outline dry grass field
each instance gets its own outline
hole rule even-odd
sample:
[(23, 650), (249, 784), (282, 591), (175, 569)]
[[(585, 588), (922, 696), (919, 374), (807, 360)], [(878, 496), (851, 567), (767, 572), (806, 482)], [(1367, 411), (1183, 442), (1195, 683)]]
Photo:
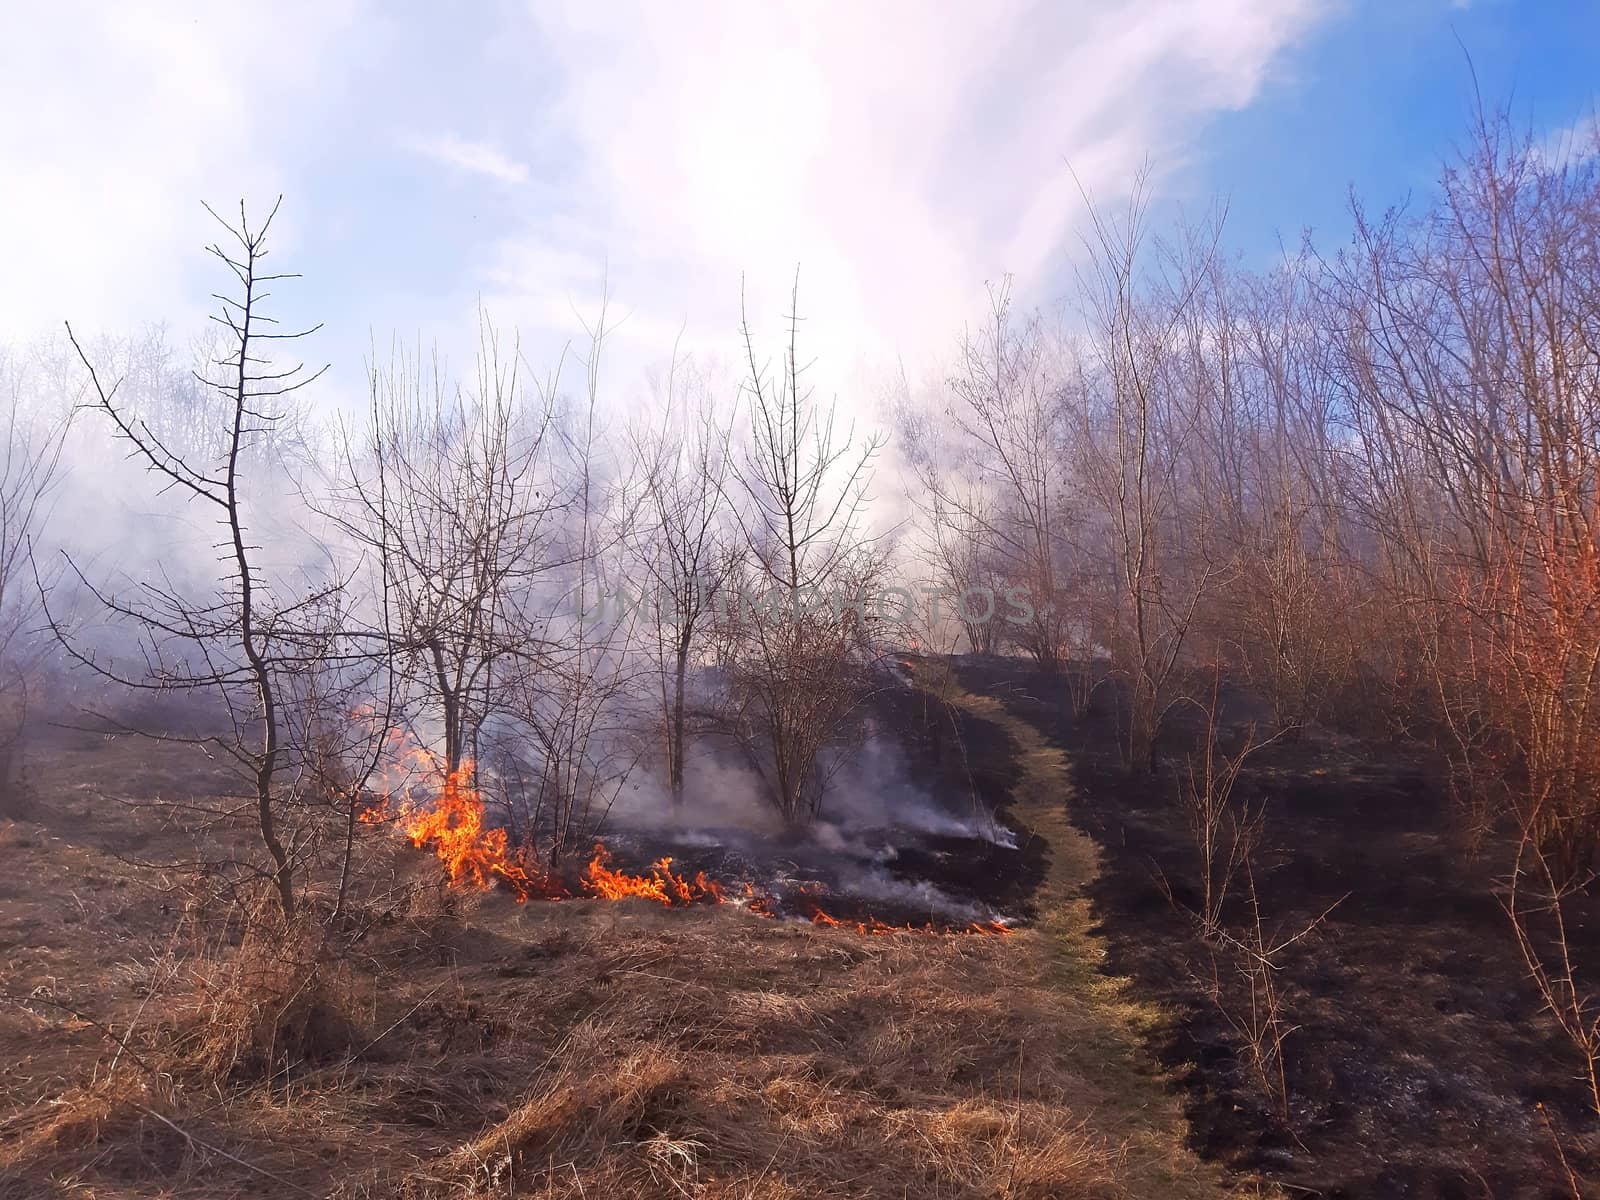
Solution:
[[(1053, 842), (1036, 925), (1003, 937), (860, 933), (759, 918), (732, 905), (671, 911), (644, 900), (515, 904), (506, 894), (445, 891), (433, 860), (395, 838), (368, 852), (380, 884), (336, 931), (275, 941), (252, 933), (183, 865), (198, 835), (158, 800), (214, 785), (183, 749), (52, 729), (27, 786), (0, 823), (0, 948), (0, 1194), (10, 1197), (242, 1196), (835, 1197), (1198, 1197), (1227, 1195), (1218, 1174), (1188, 1153), (1180, 1104), (1142, 1050), (1141, 1028), (1155, 1017), (1103, 974), (1082, 891), (1094, 857), (1061, 817), (1040, 820), (1063, 764), (1017, 726), (1016, 818)], [(208, 830), (212, 853), (230, 832)]]

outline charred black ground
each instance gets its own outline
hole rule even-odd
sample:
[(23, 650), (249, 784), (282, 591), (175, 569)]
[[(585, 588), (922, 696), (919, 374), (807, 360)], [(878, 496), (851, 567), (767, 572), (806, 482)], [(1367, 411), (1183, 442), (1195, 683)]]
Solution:
[[(673, 870), (690, 875), (700, 871), (722, 883), (749, 881), (776, 900), (776, 915), (806, 917), (819, 905), (836, 918), (849, 921), (879, 920), (886, 924), (960, 928), (973, 921), (1025, 922), (1031, 915), (1030, 901), (1044, 873), (1043, 850), (1038, 840), (1025, 837), (1007, 808), (1017, 770), (1004, 731), (970, 714), (941, 705), (913, 687), (887, 684), (873, 696), (873, 716), (878, 729), (905, 748), (910, 785), (927, 800), (927, 808), (898, 822), (890, 805), (886, 822), (876, 825), (846, 824), (824, 839), (805, 831), (789, 836), (761, 836), (743, 829), (708, 826), (613, 824), (602, 832), (616, 865), (638, 872), (665, 855), (673, 859)], [(931, 831), (925, 827), (929, 812), (973, 828), (974, 834)], [(834, 814), (824, 807), (823, 821)]]
[[(1091, 895), (1113, 955), (1107, 967), (1176, 1014), (1156, 1039), (1159, 1057), (1182, 1079), (1195, 1149), (1232, 1166), (1268, 1174), (1301, 1195), (1349, 1198), (1569, 1197), (1573, 1194), (1538, 1105), (1544, 1104), (1580, 1174), (1596, 1163), (1577, 1066), (1530, 987), (1494, 887), (1504, 865), (1493, 853), (1471, 859), (1461, 844), (1438, 780), (1423, 756), (1399, 746), (1351, 743), (1317, 733), (1261, 751), (1240, 783), (1265, 800), (1266, 831), (1256, 876), (1268, 922), (1293, 931), (1337, 903), (1321, 929), (1284, 967), (1297, 1029), (1285, 1051), (1294, 1128), (1278, 1129), (1243, 1073), (1239, 1044), (1201, 984), (1211, 976), (1206, 951), (1166, 893), (1193, 896), (1193, 854), (1169, 778), (1131, 779), (1117, 761), (1112, 691), (1104, 690), (1083, 720), (1073, 720), (1064, 687), (1013, 662), (968, 663), (959, 672), (965, 687), (997, 696), (1072, 757), (1076, 786), (1071, 815), (1103, 848), (1103, 869)], [(1600, 950), (1600, 914), (1591, 907), (1576, 930), (1584, 955)], [(1180, 757), (1201, 732), (1180, 720), (1169, 730), (1166, 751)]]

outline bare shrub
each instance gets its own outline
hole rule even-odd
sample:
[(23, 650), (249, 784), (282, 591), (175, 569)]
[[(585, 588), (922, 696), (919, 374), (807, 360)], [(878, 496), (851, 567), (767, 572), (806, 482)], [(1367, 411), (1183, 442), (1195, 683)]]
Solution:
[(1594, 688), (1600, 676), (1600, 500), (1594, 487), (1600, 443), (1600, 360), (1595, 353), (1600, 297), (1592, 283), (1600, 266), (1595, 217), (1600, 169), (1594, 160), (1554, 165), (1500, 119), (1480, 118), (1470, 153), (1444, 175), (1442, 205), (1416, 222), (1367, 220), (1360, 212), (1356, 248), (1336, 261), (1330, 282), (1338, 380), (1351, 416), (1359, 469), (1347, 497), (1375, 536), (1375, 576), (1385, 600), (1406, 622), (1401, 650), (1390, 656), (1393, 701), (1414, 733), (1434, 738), (1451, 758), (1464, 802), (1490, 827), (1503, 815), (1524, 829), (1536, 813), (1535, 834), (1558, 879), (1578, 878), (1591, 865), (1600, 829), (1600, 709)]
[[(1278, 978), (1288, 951), (1314, 934), (1332, 911), (1332, 907), (1291, 934), (1268, 927), (1257, 887), (1253, 860), (1265, 826), (1265, 806), (1236, 805), (1231, 797), (1247, 760), (1277, 737), (1258, 742), (1253, 724), (1246, 730), (1236, 751), (1229, 755), (1220, 747), (1219, 710), (1220, 675), (1214, 675), (1207, 703), (1200, 704), (1207, 717), (1202, 750), (1189, 758), (1187, 774), (1179, 780), (1179, 796), (1197, 856), (1200, 880), (1200, 909), (1188, 912), (1208, 946), (1210, 976), (1197, 982), (1243, 1047), (1251, 1079), (1282, 1127), (1290, 1126), (1290, 1102), (1284, 1056), (1285, 1045), (1295, 1030), (1284, 984)], [(1242, 877), (1244, 912), (1236, 917), (1226, 913), (1228, 894)], [(1168, 899), (1178, 907), (1175, 891), (1167, 886)]]
[(717, 604), (725, 602), (725, 585), (734, 565), (728, 502), (731, 416), (721, 416), (704, 380), (674, 361), (668, 373), (665, 402), (660, 426), (634, 431), (631, 441), (648, 517), (634, 534), (630, 557), (642, 567), (641, 599), (645, 610), (645, 642), (659, 693), (668, 790), (675, 806), (683, 803), (684, 772), (688, 743), (689, 683), (692, 669), (706, 665)]
[(238, 1080), (262, 1079), (283, 1070), (328, 1064), (362, 1045), (365, 1023), (351, 974), (319, 933), (303, 923), (284, 931), (280, 914), (260, 913), (247, 926), (239, 946), (207, 949), (188, 964), (188, 993), (174, 998), (171, 1011), (178, 1055), (211, 1078)]
[(1214, 679), (1208, 704), (1203, 706), (1207, 719), (1202, 751), (1188, 758), (1186, 773), (1179, 778), (1179, 799), (1198, 858), (1201, 891), (1198, 918), (1206, 938), (1216, 938), (1221, 932), (1224, 906), (1234, 880), (1246, 869), (1260, 838), (1264, 822), (1264, 808), (1234, 805), (1233, 794), (1240, 774), (1248, 759), (1272, 740), (1258, 741), (1253, 724), (1245, 733), (1237, 750), (1230, 754), (1222, 749), (1218, 718), (1219, 680)]
[(775, 379), (757, 360), (753, 334), (746, 323), (750, 439), (733, 479), (745, 502), (738, 506), (746, 552), (735, 580), (738, 599), (728, 606), (719, 636), (722, 662), (728, 676), (728, 702), (723, 723), (761, 778), (766, 796), (788, 824), (806, 824), (816, 815), (832, 767), (824, 751), (859, 732), (858, 714), (878, 651), (868, 611), (883, 566), (863, 528), (865, 489), (879, 444), (875, 438), (857, 443), (853, 430), (837, 431), (834, 408), (814, 402), (799, 357), (796, 285), (782, 364)]
[(1214, 931), (1222, 960), (1227, 962), (1236, 982), (1231, 987), (1223, 982), (1218, 951), (1211, 953), (1211, 977), (1201, 982), (1205, 992), (1243, 1046), (1251, 1078), (1269, 1104), (1275, 1119), (1286, 1129), (1292, 1125), (1284, 1046), (1299, 1027), (1293, 1021), (1285, 984), (1278, 978), (1290, 950), (1319, 930), (1334, 906), (1291, 933), (1269, 928), (1262, 909), (1250, 857), (1242, 858), (1247, 916), (1231, 928), (1217, 926)]
[(1536, 818), (1523, 827), (1504, 901), (1524, 963), (1548, 1013), (1577, 1054), (1595, 1113), (1600, 1116), (1600, 1000), (1574, 960), (1566, 912), (1569, 903), (1584, 892), (1591, 880), (1570, 878), (1549, 862)]

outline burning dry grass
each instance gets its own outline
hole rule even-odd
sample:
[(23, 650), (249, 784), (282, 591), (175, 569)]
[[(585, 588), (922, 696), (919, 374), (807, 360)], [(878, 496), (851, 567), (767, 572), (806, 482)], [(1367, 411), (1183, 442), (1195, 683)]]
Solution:
[[(127, 879), (127, 885), (82, 892), (76, 918), (43, 903), (28, 909), (6, 965), (1, 1031), (0, 1194), (24, 1196), (334, 1196), (433, 1200), (447, 1196), (813, 1200), (824, 1198), (1218, 1197), (1218, 1178), (1187, 1154), (1177, 1104), (1139, 1053), (1126, 998), (1094, 981), (1094, 944), (1065, 879), (1082, 864), (1063, 853), (1039, 930), (1001, 938), (859, 933), (761, 917), (735, 904), (668, 907), (650, 898), (517, 905), (503, 892), (448, 892), (448, 903), (417, 910), (415, 895), (438, 895), (432, 857), (400, 853), (390, 901), (353, 912), (337, 955), (310, 937), (215, 939), (174, 956), (159, 970), (122, 969), (171, 947), (170, 921), (158, 918), (161, 896), (78, 840), (76, 878)], [(15, 855), (28, 877), (58, 878), (66, 843), (39, 829)], [(27, 997), (62, 996), (92, 1021)]]
[[(885, 935), (919, 926), (892, 924), (870, 914), (840, 918), (823, 906), (828, 894), (821, 883), (800, 884), (788, 901), (745, 880), (735, 886), (710, 878), (702, 870), (690, 875), (674, 870), (674, 858), (662, 856), (637, 873), (617, 866), (608, 847), (597, 841), (582, 875), (574, 879), (537, 861), (528, 846), (511, 847), (506, 830), (490, 823), (471, 761), (448, 772), (427, 749), (413, 748), (401, 754), (406, 788), (384, 787), (376, 804), (359, 815), (370, 826), (399, 828), (415, 848), (432, 852), (443, 869), (441, 884), (460, 891), (503, 889), (521, 903), (531, 899), (558, 901), (584, 895), (609, 900), (646, 899), (667, 907), (735, 903), (760, 916), (803, 915), (822, 927), (851, 928), (863, 935)], [(1010, 929), (998, 920), (986, 920), (951, 927), (925, 922), (920, 932), (1004, 937)]]

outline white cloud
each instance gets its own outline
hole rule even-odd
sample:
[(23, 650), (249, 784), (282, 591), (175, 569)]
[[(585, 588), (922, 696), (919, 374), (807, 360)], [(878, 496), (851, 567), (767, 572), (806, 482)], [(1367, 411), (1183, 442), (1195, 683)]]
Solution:
[(529, 178), (529, 168), (524, 164), (513, 160), (495, 146), (486, 142), (465, 140), (454, 134), (447, 134), (441, 137), (428, 139), (411, 139), (406, 143), (408, 148), (437, 162), (460, 171), (484, 175), (503, 183), (515, 185), (526, 183)]
[[(440, 336), (447, 350), (469, 344), (479, 295), (502, 325), (521, 324), (537, 356), (572, 332), (609, 285), (615, 315), (628, 315), (613, 345), (617, 373), (662, 359), (675, 341), (737, 357), (741, 277), (758, 332), (777, 332), (798, 263), (806, 343), (837, 383), (857, 367), (924, 355), (982, 303), (984, 282), (1011, 271), (1024, 298), (1049, 298), (1075, 241), (1080, 202), (1067, 163), (1100, 200), (1115, 201), (1147, 157), (1164, 170), (1184, 163), (1213, 113), (1248, 104), (1333, 0), (1104, 0), (749, 4), (724, 0), (596, 5), (570, 0), (389, 19), (364, 0), (301, 0), (250, 8), (192, 0), (105, 5), (85, 1), (19, 8), (0, 43), (0, 325), (11, 337), (67, 317), (113, 331), (148, 316), (197, 330), (216, 281), (199, 247), (212, 234), (198, 201), (291, 194), (277, 241), (284, 258), (309, 274), (291, 295), (331, 325), (316, 353), (336, 358), (331, 380), (357, 387), (367, 335)], [(436, 188), (436, 164), (492, 188)], [(316, 262), (296, 258), (297, 232), (318, 234)]]
[(692, 338), (726, 346), (736, 331), (740, 275), (747, 276), (754, 319), (769, 329), (781, 319), (794, 266), (799, 263), (809, 345), (832, 362), (881, 361), (943, 341), (981, 299), (984, 282), (1011, 271), (1025, 296), (1047, 289), (1074, 237), (1080, 203), (1068, 164), (1099, 199), (1116, 199), (1148, 156), (1163, 169), (1180, 164), (1209, 115), (1250, 103), (1284, 51), (1308, 30), (1324, 6), (1309, 0), (1141, 0), (1137, 3), (984, 4), (592, 5), (531, 3), (532, 39), (554, 58), (559, 98), (534, 135), (577, 147), (576, 180), (557, 219), (537, 215), (503, 241), (491, 302), (514, 311), (550, 311), (552, 293), (593, 303), (594, 272), (554, 261), (571, 253), (605, 255), (615, 299), (645, 330), (676, 330), (687, 320)]
[(275, 151), (295, 133), (309, 93), (320, 87), (323, 53), (354, 17), (351, 3), (305, 0), (254, 8), (204, 3), (66, 3), (12, 6), (0, 42), (0, 212), (0, 326), (13, 335), (73, 319), (84, 327), (120, 328), (133, 319), (177, 318), (194, 329), (211, 287), (188, 287), (190, 267), (204, 266), (200, 246), (215, 233), (199, 202), (208, 199), (224, 213), (239, 196), (273, 197), (286, 185)]
[(1600, 154), (1600, 115), (1591, 113), (1563, 127), (1550, 131), (1540, 140), (1535, 149), (1540, 156), (1552, 164), (1580, 165)]

